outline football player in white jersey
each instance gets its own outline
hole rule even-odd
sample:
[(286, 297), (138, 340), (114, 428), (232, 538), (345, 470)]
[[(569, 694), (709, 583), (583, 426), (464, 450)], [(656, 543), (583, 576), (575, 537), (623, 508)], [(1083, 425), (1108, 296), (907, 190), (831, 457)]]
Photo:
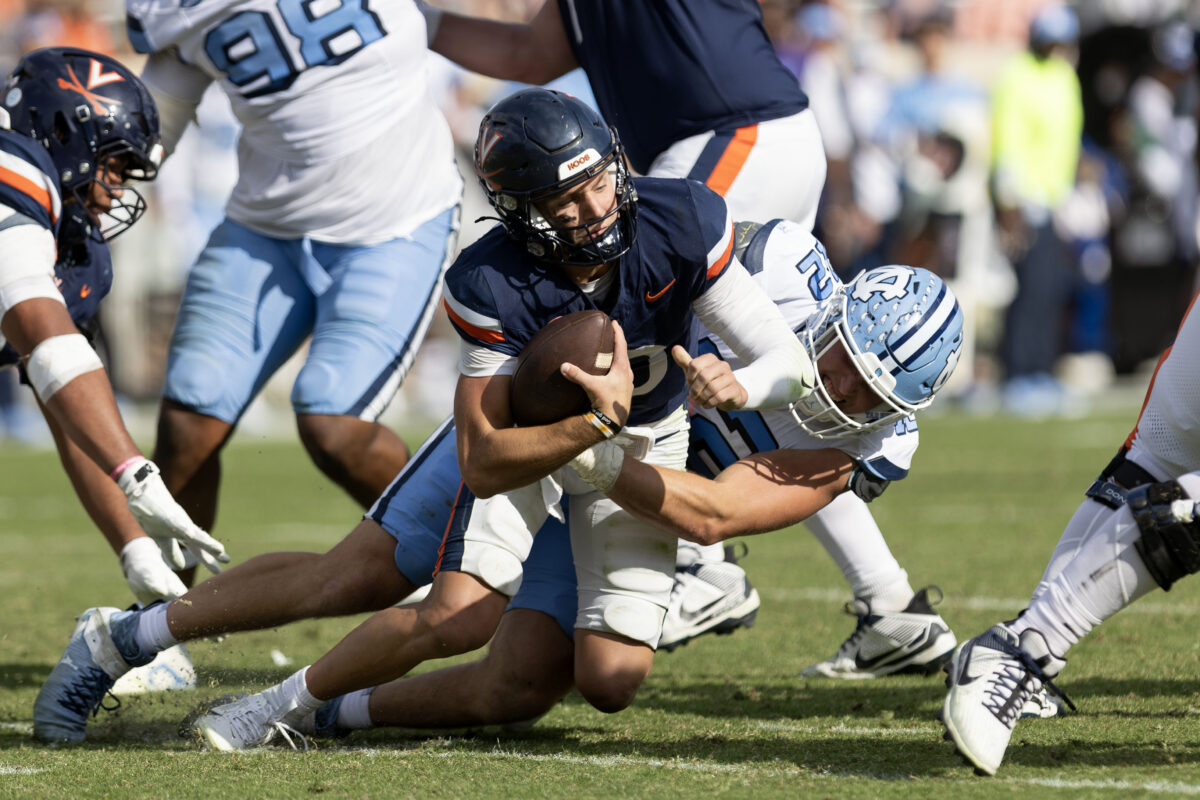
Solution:
[(145, 200), (130, 181), (154, 179), (161, 156), (158, 119), (153, 101), (135, 75), (111, 57), (86, 50), (55, 47), (26, 53), (0, 88), (0, 367), (18, 366), (36, 394), (67, 473), (86, 510), (120, 556), (129, 587), (140, 598), (179, 595), (185, 588), (166, 563), (183, 566), (182, 542), (216, 572), (219, 561), (229, 561), (221, 544), (197, 527), (165, 487), (156, 466), (141, 455), (123, 424), (106, 372), (85, 334), (112, 284), (112, 264), (107, 242), (136, 222), (146, 210)]
[(1015, 620), (999, 623), (961, 646), (951, 661), (947, 693), (940, 716), (955, 747), (981, 774), (994, 774), (1000, 767), (1018, 717), (1011, 709), (1022, 707), (1031, 694), (1049, 686), (1063, 668), (1068, 650), (1103, 621), (1158, 587), (1168, 591), (1175, 581), (1200, 570), (1200, 400), (1200, 310), (1194, 297), (1175, 339), (1159, 360), (1136, 425), (1114, 459), (1103, 469), (1065, 529), (1027, 608)]
[(142, 77), (160, 107), (165, 150), (173, 150), (207, 87), (215, 82), (228, 97), (242, 128), (238, 144), (239, 177), (221, 222), (190, 272), (169, 351), (155, 450), (165, 481), (202, 525), (213, 526), (220, 478), (220, 452), (251, 401), (275, 371), (311, 337), (307, 356), (290, 395), (301, 441), (318, 467), (364, 506), (371, 503), (404, 465), (409, 453), (399, 436), (377, 422), (410, 366), (439, 300), (441, 279), (456, 246), (462, 180), (454, 162), (450, 132), (426, 87), (426, 23), (411, 0), (355, 0), (318, 6), (294, 0), (128, 0), (128, 34), (135, 49), (148, 56)]
[[(600, 112), (621, 130), (636, 168), (653, 177), (686, 177), (702, 181), (723, 196), (734, 219), (764, 221), (774, 218), (790, 219), (812, 229), (826, 172), (823, 144), (807, 99), (777, 59), (761, 24), (761, 11), (753, 0), (732, 3), (698, 0), (547, 0), (523, 26), (439, 10), (421, 2), (429, 21), (432, 49), (465, 67), (501, 79), (541, 83), (582, 65), (596, 91)], [(928, 628), (946, 626), (938, 614), (925, 614), (924, 592), (918, 598), (863, 499), (845, 492), (804, 521), (839, 566), (855, 599), (848, 607), (858, 619), (855, 629), (831, 658), (805, 668), (805, 675), (867, 679), (906, 669), (902, 642), (883, 653), (888, 630), (918, 622)], [(727, 560), (722, 546), (680, 541), (675, 587), (659, 647), (669, 650), (707, 632), (724, 632), (752, 622), (760, 600), (739, 565)], [(867, 659), (858, 658), (864, 642), (873, 651)], [(661, 30), (674, 30), (677, 35), (662, 38)], [(703, 607), (696, 616), (684, 608)]]

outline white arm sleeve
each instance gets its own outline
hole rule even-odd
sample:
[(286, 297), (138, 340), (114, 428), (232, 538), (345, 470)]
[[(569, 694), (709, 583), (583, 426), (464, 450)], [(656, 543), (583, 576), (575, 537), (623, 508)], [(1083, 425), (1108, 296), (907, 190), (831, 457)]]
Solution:
[[(21, 302), (35, 298), (46, 298), (65, 303), (54, 279), (54, 266), (57, 255), (56, 245), (53, 234), (47, 229), (37, 224), (16, 224), (0, 229), (0, 295), (0, 319), (12, 308)], [(26, 218), (13, 214), (6, 221)]]
[(815, 385), (815, 368), (808, 355), (772, 300), (754, 281), (742, 265), (735, 258), (721, 277), (692, 304), (695, 312), (707, 328), (722, 339), (746, 366), (734, 371), (734, 376), (747, 392), (746, 408), (772, 408), (785, 406), (809, 393)]
[(159, 113), (162, 142), (166, 154), (173, 153), (189, 122), (195, 121), (195, 112), (211, 79), (207, 74), (198, 69), (184, 64), (171, 52), (159, 52), (150, 56), (145, 65), (141, 77), (155, 101)]
[(461, 341), (459, 370), (462, 375), (469, 377), (489, 377), (495, 375), (510, 375), (515, 371), (516, 358), (482, 346)]

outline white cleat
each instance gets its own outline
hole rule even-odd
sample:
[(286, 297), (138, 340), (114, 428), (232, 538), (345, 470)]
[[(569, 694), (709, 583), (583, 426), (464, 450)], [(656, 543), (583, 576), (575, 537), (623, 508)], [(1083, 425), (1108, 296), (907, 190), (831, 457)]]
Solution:
[(306, 714), (298, 714), (295, 705), (281, 701), (281, 686), (275, 686), (261, 692), (243, 697), (210, 710), (195, 721), (194, 728), (210, 749), (223, 752), (241, 751), (267, 745), (279, 734), (292, 749), (309, 750), (307, 738), (294, 727)]
[(735, 563), (728, 561), (698, 561), (684, 568), (677, 570), (658, 649), (671, 651), (697, 637), (706, 633), (728, 634), (741, 627), (752, 628), (760, 603), (759, 595), (751, 585), (743, 569)]
[(160, 652), (151, 663), (131, 669), (119, 678), (110, 691), (115, 695), (124, 696), (163, 691), (183, 691), (196, 689), (196, 673), (188, 649), (181, 643)]
[[(859, 617), (856, 629), (842, 644), (833, 657), (803, 669), (801, 675), (805, 677), (827, 677), (847, 679), (870, 679), (898, 673), (914, 673), (931, 674), (942, 669), (952, 656), (956, 640), (944, 619), (932, 607), (942, 599), (941, 589), (931, 586), (920, 589), (903, 611), (874, 613), (865, 601), (858, 599), (847, 605), (846, 612)], [(930, 589), (936, 591), (937, 598), (931, 602), (929, 598)]]
[(1050, 681), (1064, 667), (1065, 661), (1051, 654), (1043, 636), (1036, 630), (1028, 629), (1019, 636), (1004, 624), (997, 624), (979, 636), (965, 643), (954, 655), (947, 680), (948, 691), (940, 717), (947, 731), (946, 738), (954, 743), (958, 751), (981, 775), (994, 775), (1001, 764), (1015, 725), (1032, 697), (1048, 688), (1061, 696), (1070, 708), (1075, 708)]

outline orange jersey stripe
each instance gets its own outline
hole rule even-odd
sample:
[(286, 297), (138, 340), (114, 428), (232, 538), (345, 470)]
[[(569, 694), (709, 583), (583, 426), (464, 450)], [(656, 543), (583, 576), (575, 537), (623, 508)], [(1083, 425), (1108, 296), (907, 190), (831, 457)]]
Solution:
[[(1139, 413), (1138, 422), (1125, 440), (1124, 449), (1128, 449), (1136, 438), (1142, 415), (1152, 393), (1159, 370), (1171, 352), (1173, 346), (1168, 346), (1159, 358), (1153, 373)], [(1195, 307), (1197, 298), (1200, 298), (1200, 291), (1191, 300), (1187, 310), (1183, 316), (1184, 321)], [(1182, 319), (1179, 327), (1181, 330), (1183, 323)]]
[(708, 269), (706, 275), (707, 280), (718, 276), (729, 263), (733, 252), (734, 238), (732, 231), (731, 231), (725, 251), (722, 254)]
[(505, 338), (502, 332), (489, 330), (470, 324), (460, 316), (450, 307), (449, 303), (444, 301), (443, 304), (448, 315), (457, 327), (461, 328), (473, 337), (483, 342), (498, 343), (505, 341)]
[(725, 196), (747, 159), (757, 139), (757, 124), (738, 129), (706, 182), (708, 187), (719, 194)]
[(0, 182), (11, 186), (40, 204), (51, 217), (53, 222), (58, 221), (53, 211), (50, 191), (8, 168), (0, 167)]
[(442, 561), (444, 557), (446, 544), (450, 530), (454, 520), (454, 511), (457, 507), (466, 483), (460, 480), (460, 485), (453, 505), (450, 517), (445, 528), (432, 575), (435, 576), (440, 572)]

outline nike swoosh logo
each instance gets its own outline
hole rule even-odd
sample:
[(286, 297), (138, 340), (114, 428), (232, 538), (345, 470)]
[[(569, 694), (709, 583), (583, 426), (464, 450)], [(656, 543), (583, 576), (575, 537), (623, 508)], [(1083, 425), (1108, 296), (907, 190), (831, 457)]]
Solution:
[(85, 284), (81, 288), (79, 294), (80, 298), (86, 298), (90, 295), (91, 291), (91, 287)]
[(654, 302), (660, 299), (675, 283), (677, 279), (671, 279), (673, 280), (657, 292), (652, 294), (649, 290), (645, 294), (645, 298), (647, 302)]
[(961, 666), (960, 670), (955, 682), (958, 685), (967, 685), (975, 681), (976, 677), (969, 676), (967, 668), (974, 645), (974, 641), (970, 641), (963, 649), (959, 655)]
[(944, 630), (938, 626), (934, 626), (919, 634), (909, 642), (874, 657), (864, 659), (860, 654), (856, 654), (855, 659), (856, 666), (860, 669), (869, 669), (884, 663), (889, 662), (901, 657), (911, 657), (931, 648)]
[(723, 595), (695, 609), (680, 607), (680, 617), (686, 621), (691, 621), (701, 617), (710, 611), (724, 600)]

